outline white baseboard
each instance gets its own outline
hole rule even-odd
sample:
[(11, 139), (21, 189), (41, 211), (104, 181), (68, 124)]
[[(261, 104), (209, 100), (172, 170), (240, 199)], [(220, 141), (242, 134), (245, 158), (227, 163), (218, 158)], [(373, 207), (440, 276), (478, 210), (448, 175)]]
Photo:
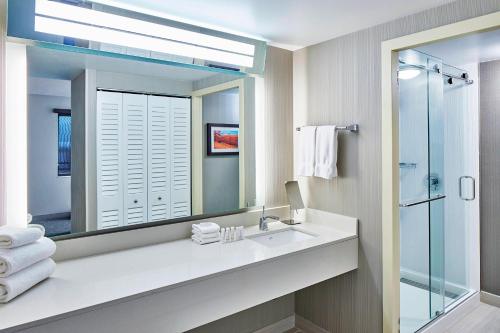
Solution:
[(295, 327), (301, 330), (306, 333), (329, 333), (328, 331), (324, 329), (310, 321), (296, 314), (295, 317)]
[(260, 329), (254, 332), (255, 333), (282, 333), (295, 327), (295, 316), (293, 315)]
[(467, 299), (453, 307), (453, 308), (443, 315), (417, 332), (420, 333), (440, 333), (445, 332), (454, 325), (458, 321), (464, 317), (468, 314), (480, 304), (480, 297), (478, 292), (477, 292), (471, 296)]
[(498, 295), (497, 295), (483, 291), (481, 291), (480, 294), (481, 303), (482, 302), (493, 306), (500, 307), (500, 296)]

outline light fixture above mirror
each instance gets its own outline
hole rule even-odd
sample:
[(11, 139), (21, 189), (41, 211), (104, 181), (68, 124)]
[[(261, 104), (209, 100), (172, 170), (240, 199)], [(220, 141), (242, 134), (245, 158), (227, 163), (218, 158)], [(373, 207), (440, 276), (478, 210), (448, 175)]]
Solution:
[(91, 1), (76, 1), (71, 3), (54, 0), (30, 0), (22, 2), (9, 1), (9, 17), (26, 17), (26, 20), (13, 22), (9, 19), (8, 36), (55, 44), (62, 44), (66, 47), (75, 47), (140, 57), (198, 65), (247, 73), (262, 74), (265, 62), (266, 42), (254, 39), (200, 27), (180, 22), (118, 8)]

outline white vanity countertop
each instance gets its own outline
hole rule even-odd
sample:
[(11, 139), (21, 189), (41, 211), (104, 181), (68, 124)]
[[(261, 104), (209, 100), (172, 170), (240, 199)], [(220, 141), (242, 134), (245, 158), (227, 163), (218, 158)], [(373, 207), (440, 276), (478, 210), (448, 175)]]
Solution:
[[(291, 243), (277, 247), (267, 247), (249, 239), (230, 243), (214, 243), (206, 245), (198, 245), (187, 239), (65, 261), (58, 263), (56, 270), (52, 277), (7, 304), (0, 305), (0, 330), (35, 322), (64, 317), (74, 313), (84, 312), (102, 306), (146, 295), (211, 277), (233, 270), (275, 259), (279, 257), (314, 248), (357, 238), (357, 233), (323, 224), (310, 222), (293, 226), (294, 229), (318, 236), (304, 241)], [(268, 224), (271, 231), (293, 227), (277, 222), (273, 222)], [(245, 229), (245, 235), (249, 236), (261, 233), (257, 226)]]

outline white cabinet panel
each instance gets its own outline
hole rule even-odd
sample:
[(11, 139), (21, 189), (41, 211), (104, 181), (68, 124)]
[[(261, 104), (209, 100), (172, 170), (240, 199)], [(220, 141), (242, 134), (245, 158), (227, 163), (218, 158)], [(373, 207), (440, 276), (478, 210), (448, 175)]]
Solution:
[(147, 203), (147, 176), (148, 172), (147, 147), (147, 134), (148, 130), (147, 125), (148, 121), (147, 116), (147, 103), (148, 99), (146, 95), (132, 94), (123, 94), (123, 106), (124, 124), (123, 128), (124, 140), (123, 166), (124, 170), (125, 194), (124, 199), (125, 225), (148, 222)]
[(98, 229), (156, 221), (187, 216), (191, 216), (191, 110), (190, 99), (99, 91), (97, 95), (97, 193)]
[(172, 160), (171, 177), (172, 181), (171, 192), (171, 218), (177, 218), (191, 215), (191, 138), (190, 130), (191, 124), (190, 99), (180, 98), (171, 98), (171, 122), (172, 126), (171, 137), (171, 152)]
[(170, 169), (171, 158), (170, 139), (171, 126), (170, 119), (171, 101), (169, 97), (155, 96), (148, 96), (148, 173), (149, 198), (148, 221), (156, 221), (170, 218), (170, 188), (171, 184)]
[(97, 150), (96, 154), (97, 162), (97, 223), (98, 229), (108, 228), (123, 225), (123, 173), (120, 160), (123, 136), (122, 127), (123, 116), (122, 111), (122, 94), (109, 92), (97, 92)]

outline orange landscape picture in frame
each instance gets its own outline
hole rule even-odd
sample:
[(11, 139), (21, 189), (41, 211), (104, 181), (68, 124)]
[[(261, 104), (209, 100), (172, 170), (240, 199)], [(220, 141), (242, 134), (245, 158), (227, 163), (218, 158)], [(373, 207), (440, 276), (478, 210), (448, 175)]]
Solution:
[(207, 124), (207, 153), (209, 156), (214, 155), (239, 155), (239, 125), (235, 124)]

